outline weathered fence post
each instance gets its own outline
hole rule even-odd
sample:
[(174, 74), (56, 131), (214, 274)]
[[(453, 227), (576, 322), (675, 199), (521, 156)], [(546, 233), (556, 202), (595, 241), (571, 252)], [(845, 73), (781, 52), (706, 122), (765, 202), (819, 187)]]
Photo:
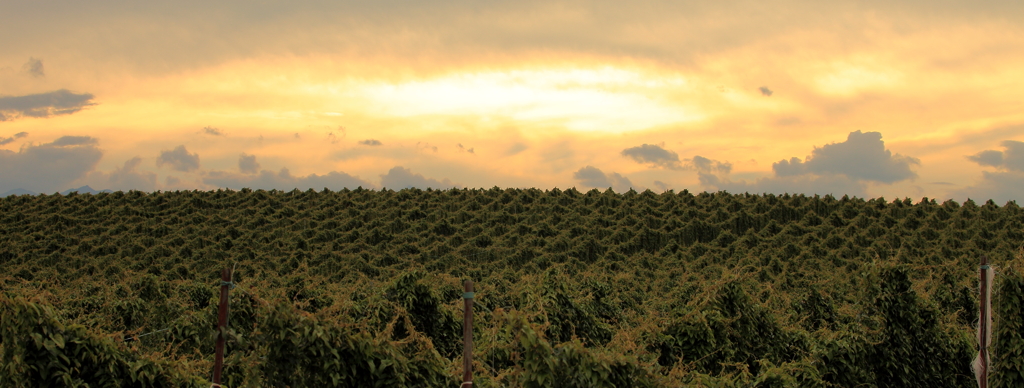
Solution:
[(473, 287), (473, 281), (467, 279), (464, 283), (464, 328), (463, 333), (464, 341), (463, 364), (463, 383), (459, 388), (472, 387), (472, 354), (473, 344), (472, 332), (473, 300), (474, 296)]
[(989, 356), (988, 346), (990, 342), (991, 320), (991, 293), (992, 271), (989, 265), (987, 256), (983, 255), (981, 258), (981, 264), (979, 268), (979, 312), (978, 333), (979, 353), (972, 366), (975, 372), (979, 388), (988, 388)]
[(215, 360), (213, 380), (214, 386), (220, 387), (223, 364), (224, 349), (225, 337), (224, 333), (228, 324), (229, 302), (229, 289), (234, 287), (232, 280), (232, 272), (230, 268), (224, 268), (221, 273), (220, 301), (218, 313), (218, 333), (215, 348)]

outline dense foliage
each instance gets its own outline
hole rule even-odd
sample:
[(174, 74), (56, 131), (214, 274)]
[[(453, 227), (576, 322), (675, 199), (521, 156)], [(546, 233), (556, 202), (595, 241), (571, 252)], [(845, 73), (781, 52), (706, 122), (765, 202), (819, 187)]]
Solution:
[(714, 193), (653, 193), (495, 188), (488, 190), (231, 191), (12, 196), (0, 200), (0, 385), (81, 386), (210, 386), (220, 268), (236, 265), (225, 375), (228, 386), (457, 387), (461, 365), (462, 279), (476, 281), (474, 385), (481, 387), (833, 386), (960, 387), (974, 384), (969, 365), (976, 352), (977, 258), (986, 253), (995, 265), (997, 277), (993, 386), (1019, 386), (1024, 356), (1021, 273), (1024, 213), (1016, 204), (897, 200)]

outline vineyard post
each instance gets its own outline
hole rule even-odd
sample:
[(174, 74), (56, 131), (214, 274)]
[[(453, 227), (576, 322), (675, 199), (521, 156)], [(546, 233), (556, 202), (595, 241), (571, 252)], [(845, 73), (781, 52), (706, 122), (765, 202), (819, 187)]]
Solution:
[(980, 298), (978, 332), (979, 345), (978, 366), (976, 370), (978, 380), (979, 388), (988, 388), (989, 359), (988, 345), (990, 338), (990, 303), (989, 299), (990, 295), (990, 280), (988, 276), (991, 272), (987, 256), (982, 254), (979, 270), (979, 293)]
[(472, 387), (472, 350), (473, 346), (472, 329), (473, 305), (474, 292), (473, 291), (473, 280), (466, 280), (464, 283), (464, 328), (463, 333), (464, 341), (463, 364), (463, 375), (461, 388)]
[(218, 313), (218, 331), (215, 349), (215, 359), (213, 380), (214, 386), (220, 387), (223, 364), (224, 347), (225, 337), (224, 333), (227, 327), (228, 322), (229, 304), (229, 289), (233, 287), (231, 268), (224, 268), (221, 273), (220, 301)]

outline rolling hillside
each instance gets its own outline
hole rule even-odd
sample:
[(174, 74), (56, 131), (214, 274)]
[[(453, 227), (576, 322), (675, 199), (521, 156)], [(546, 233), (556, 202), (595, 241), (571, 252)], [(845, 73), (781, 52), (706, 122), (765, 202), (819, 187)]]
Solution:
[[(226, 374), (228, 386), (458, 386), (461, 365), (462, 279), (476, 281), (475, 340), (476, 387), (804, 386), (961, 387), (975, 384), (969, 365), (976, 352), (977, 262), (984, 253), (997, 266), (997, 335), (1023, 322), (1019, 308), (1024, 212), (1015, 204), (899, 200), (684, 192), (653, 193), (495, 188), (472, 190), (223, 191), (12, 196), (0, 199), (1, 378), (13, 381), (89, 382), (91, 386), (210, 386), (220, 269), (235, 265)], [(1020, 359), (997, 352), (994, 386), (1013, 386), (1020, 381)], [(1004, 335), (996, 348), (1024, 350), (1024, 346)]]

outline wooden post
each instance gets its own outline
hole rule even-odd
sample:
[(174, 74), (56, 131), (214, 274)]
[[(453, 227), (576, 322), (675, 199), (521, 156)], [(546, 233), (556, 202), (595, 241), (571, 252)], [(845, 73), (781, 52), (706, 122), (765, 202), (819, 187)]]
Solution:
[(473, 281), (467, 279), (464, 283), (464, 328), (463, 332), (464, 340), (463, 367), (463, 382), (460, 388), (472, 387), (472, 351), (473, 347), (472, 336), (473, 300), (474, 295), (473, 288)]
[(221, 286), (220, 301), (218, 313), (218, 334), (215, 347), (215, 360), (213, 380), (214, 386), (220, 386), (223, 365), (224, 347), (225, 338), (224, 333), (228, 325), (229, 303), (229, 289), (233, 287), (232, 277), (232, 272), (230, 268), (224, 268), (221, 273)]
[(988, 344), (990, 335), (989, 331), (990, 319), (990, 303), (989, 299), (990, 295), (989, 287), (991, 287), (989, 278), (990, 268), (987, 256), (983, 255), (981, 258), (981, 264), (979, 269), (980, 301), (979, 334), (979, 353), (978, 378), (979, 388), (987, 388), (988, 384), (989, 360)]

